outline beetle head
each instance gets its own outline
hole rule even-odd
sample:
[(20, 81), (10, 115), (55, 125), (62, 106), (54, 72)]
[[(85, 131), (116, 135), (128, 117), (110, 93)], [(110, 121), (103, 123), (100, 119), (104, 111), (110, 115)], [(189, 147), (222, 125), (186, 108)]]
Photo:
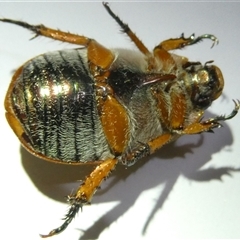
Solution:
[(192, 83), (191, 98), (194, 104), (198, 107), (202, 109), (205, 109), (211, 105), (211, 103), (221, 95), (224, 85), (224, 81), (223, 76), (221, 71), (217, 66), (208, 64), (212, 62), (207, 62), (204, 66), (200, 65), (193, 66), (189, 72), (191, 75)]

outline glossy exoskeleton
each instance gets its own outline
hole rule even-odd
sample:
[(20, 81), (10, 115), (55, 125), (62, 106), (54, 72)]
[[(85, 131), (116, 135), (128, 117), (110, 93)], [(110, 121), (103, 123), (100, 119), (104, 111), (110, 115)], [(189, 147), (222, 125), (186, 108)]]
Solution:
[(68, 225), (82, 206), (90, 202), (94, 193), (101, 183), (115, 167), (118, 163), (130, 166), (140, 159), (152, 153), (166, 144), (176, 139), (182, 135), (208, 132), (215, 128), (221, 127), (219, 121), (224, 121), (233, 117), (237, 114), (239, 107), (239, 102), (234, 100), (235, 108), (228, 116), (220, 116), (202, 121), (204, 112), (221, 94), (225, 83), (220, 69), (208, 62), (203, 65), (198, 62), (191, 62), (187, 58), (170, 53), (169, 50), (180, 49), (199, 42), (204, 39), (212, 40), (213, 44), (217, 43), (217, 38), (209, 33), (196, 38), (192, 34), (188, 39), (182, 35), (178, 38), (166, 40), (157, 45), (151, 53), (124, 22), (112, 12), (107, 3), (103, 3), (106, 9), (135, 44), (140, 51), (117, 49), (107, 49), (94, 40), (86, 37), (48, 28), (43, 25), (31, 25), (25, 22), (8, 19), (0, 19), (0, 21), (18, 25), (34, 32), (38, 36), (42, 36), (83, 46), (82, 48), (45, 53), (30, 60), (18, 69), (14, 75), (6, 96), (5, 103), (7, 120), (24, 147), (30, 152), (43, 159), (60, 163), (78, 164), (96, 162), (97, 166), (85, 180), (74, 194), (68, 196), (70, 207), (62, 225), (43, 237), (48, 237), (63, 231)]

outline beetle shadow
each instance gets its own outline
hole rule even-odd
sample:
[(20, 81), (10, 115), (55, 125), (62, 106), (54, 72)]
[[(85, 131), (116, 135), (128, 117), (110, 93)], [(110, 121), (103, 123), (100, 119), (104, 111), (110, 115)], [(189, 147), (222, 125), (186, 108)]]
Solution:
[[(233, 140), (231, 132), (227, 124), (223, 123), (223, 128), (215, 130), (215, 134), (207, 133), (195, 136), (185, 136), (176, 141), (165, 146), (159, 151), (151, 156), (140, 161), (126, 170), (124, 166), (117, 166), (117, 169), (99, 191), (95, 195), (93, 199), (93, 203), (103, 203), (115, 201), (119, 201), (120, 203), (97, 220), (93, 218), (93, 225), (86, 230), (80, 230), (82, 236), (78, 239), (97, 239), (101, 233), (127, 211), (137, 200), (140, 194), (145, 190), (164, 184), (164, 188), (160, 194), (155, 204), (149, 212), (148, 218), (144, 219), (142, 232), (143, 236), (155, 213), (162, 207), (172, 190), (180, 175), (182, 175), (191, 180), (199, 181), (203, 182), (213, 180), (220, 180), (223, 175), (230, 174), (231, 171), (240, 171), (230, 167), (214, 168), (209, 168), (205, 170), (198, 170), (205, 164), (210, 161), (213, 154), (220, 151), (224, 147), (232, 144)], [(65, 201), (64, 196), (68, 195), (72, 189), (69, 189), (66, 184), (82, 180), (92, 171), (95, 165), (86, 165), (76, 166), (56, 164), (41, 160), (28, 153), (25, 149), (21, 148), (22, 160), (23, 167), (37, 188), (44, 194), (51, 198), (61, 202)], [(128, 190), (126, 195), (126, 189)]]

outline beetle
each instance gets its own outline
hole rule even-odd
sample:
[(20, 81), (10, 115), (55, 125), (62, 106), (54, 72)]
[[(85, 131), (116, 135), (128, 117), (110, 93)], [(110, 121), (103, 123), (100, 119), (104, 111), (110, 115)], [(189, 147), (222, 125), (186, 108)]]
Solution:
[(35, 33), (35, 37), (42, 36), (65, 42), (80, 45), (81, 48), (46, 53), (29, 60), (15, 72), (5, 98), (6, 117), (10, 125), (22, 144), (28, 151), (36, 156), (49, 161), (66, 164), (83, 164), (94, 163), (98, 165), (73, 194), (67, 196), (70, 207), (62, 225), (41, 237), (49, 237), (61, 232), (67, 227), (82, 206), (89, 203), (100, 184), (115, 168), (117, 164), (131, 166), (144, 157), (151, 154), (166, 144), (184, 135), (210, 132), (221, 126), (220, 122), (233, 118), (238, 112), (240, 105), (240, 101), (234, 101), (235, 107), (229, 115), (219, 116), (202, 121), (204, 112), (222, 93), (224, 85), (224, 80), (220, 69), (209, 61), (204, 64), (190, 61), (185, 57), (172, 54), (171, 50), (180, 49), (193, 45), (205, 39), (210, 39), (214, 45), (219, 42), (214, 35), (206, 34), (196, 37), (192, 35), (186, 39), (183, 34), (178, 38), (174, 38), (163, 41), (150, 52), (147, 48), (124, 22), (112, 11), (107, 3), (102, 3), (106, 10), (137, 47), (139, 51), (106, 48), (93, 39), (49, 28), (42, 25), (32, 25), (25, 22), (8, 19), (0, 19), (0, 21), (19, 25)]

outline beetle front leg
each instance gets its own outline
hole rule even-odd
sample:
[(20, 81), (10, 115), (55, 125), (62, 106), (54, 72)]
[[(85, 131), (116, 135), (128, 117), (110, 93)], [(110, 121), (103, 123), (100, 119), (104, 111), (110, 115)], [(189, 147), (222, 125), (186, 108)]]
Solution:
[[(213, 35), (209, 34), (205, 34), (195, 38), (195, 36), (193, 33), (189, 38), (185, 38), (183, 34), (180, 36), (182, 37), (169, 39), (162, 42), (154, 48), (153, 53), (154, 53), (154, 57), (162, 61), (162, 68), (164, 71), (168, 71), (169, 69), (176, 68), (176, 65), (174, 60), (172, 56), (169, 52), (169, 51), (179, 49), (181, 49), (187, 46), (195, 44), (203, 40), (204, 39), (209, 39), (213, 41), (213, 43), (212, 48), (217, 42), (218, 44), (218, 39)], [(183, 64), (188, 62), (187, 58), (183, 59), (182, 58)], [(152, 67), (153, 69), (154, 67), (154, 63)], [(151, 68), (151, 67), (152, 66), (148, 67)]]
[(216, 116), (215, 118), (211, 118), (203, 122), (196, 122), (191, 124), (181, 131), (181, 134), (196, 134), (204, 132), (212, 132), (214, 128), (222, 127), (220, 126), (222, 125), (218, 122), (221, 121), (225, 121), (230, 119), (234, 117), (238, 112), (240, 108), (240, 102), (239, 100), (237, 101), (233, 101), (235, 105), (234, 109), (233, 110), (229, 115), (225, 116)]
[(213, 41), (212, 47), (216, 44), (218, 44), (218, 40), (214, 35), (208, 34), (204, 34), (196, 38), (195, 39), (195, 34), (192, 34), (190, 37), (186, 38), (185, 39), (184, 34), (183, 34), (178, 38), (169, 39), (164, 41), (163, 41), (158, 45), (154, 48), (163, 49), (167, 51), (179, 49), (181, 49), (187, 46), (195, 44), (202, 41), (204, 39), (209, 39)]
[(118, 161), (115, 159), (109, 159), (104, 161), (94, 169), (92, 173), (90, 174), (79, 188), (74, 195), (72, 195), (68, 196), (68, 200), (70, 203), (70, 207), (64, 219), (64, 223), (59, 227), (49, 232), (49, 234), (45, 235), (39, 235), (43, 238), (46, 238), (57, 234), (60, 233), (67, 228), (67, 227), (71, 222), (78, 212), (82, 207), (82, 206), (90, 203), (91, 199), (95, 192), (99, 187), (102, 181), (108, 177), (109, 175), (114, 169)]
[(94, 77), (102, 76), (98, 79), (105, 79), (108, 75), (108, 71), (115, 58), (114, 54), (108, 49), (103, 46), (93, 39), (88, 38), (84, 36), (61, 31), (49, 28), (41, 24), (39, 25), (33, 25), (26, 23), (26, 22), (2, 18), (0, 21), (9, 23), (17, 25), (25, 28), (35, 33), (35, 36), (31, 39), (41, 36), (47, 37), (56, 40), (69, 43), (83, 46), (87, 48), (87, 54), (89, 65), (90, 70)]

